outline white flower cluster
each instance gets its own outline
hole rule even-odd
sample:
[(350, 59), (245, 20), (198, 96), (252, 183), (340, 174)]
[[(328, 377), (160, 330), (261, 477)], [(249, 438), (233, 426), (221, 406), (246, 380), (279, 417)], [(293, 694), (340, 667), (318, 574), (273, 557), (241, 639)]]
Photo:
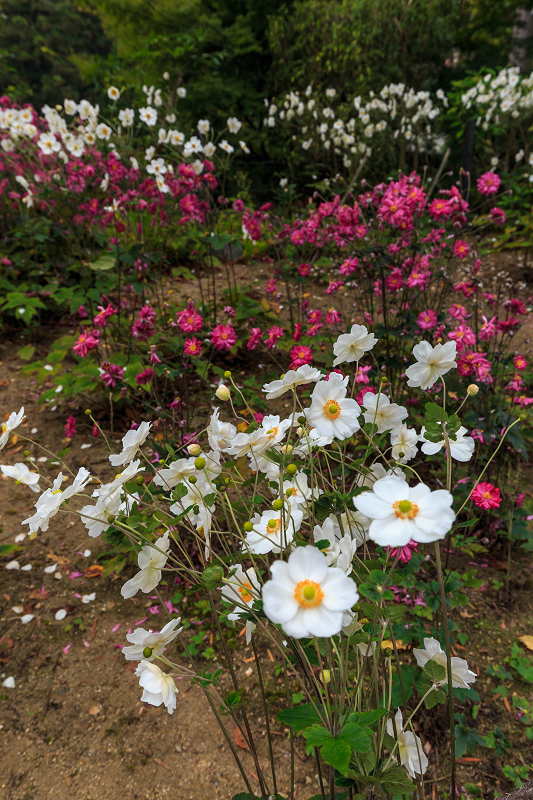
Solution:
[(533, 113), (533, 72), (528, 75), (521, 75), (519, 67), (510, 67), (502, 69), (496, 76), (488, 73), (460, 97), (466, 110), (471, 109), (477, 114), (477, 123), (486, 131), (491, 123), (499, 124), (509, 117), (516, 120), (522, 117), (529, 116)]
[(303, 95), (296, 91), (291, 91), (278, 103), (264, 99), (267, 113), (263, 123), (266, 128), (282, 127), (294, 131), (292, 137), (305, 150), (328, 151), (342, 158), (344, 167), (348, 169), (357, 164), (361, 157), (371, 154), (373, 142), (385, 131), (389, 137), (405, 142), (412, 149), (441, 151), (444, 145), (444, 139), (434, 132), (433, 121), (449, 103), (442, 89), (438, 91), (434, 99), (429, 92), (416, 92), (402, 84), (391, 84), (383, 87), (377, 96), (372, 90), (367, 99), (357, 96), (349, 103), (335, 103), (336, 93), (335, 89), (327, 89), (324, 98), (315, 93), (312, 86), (308, 86)]

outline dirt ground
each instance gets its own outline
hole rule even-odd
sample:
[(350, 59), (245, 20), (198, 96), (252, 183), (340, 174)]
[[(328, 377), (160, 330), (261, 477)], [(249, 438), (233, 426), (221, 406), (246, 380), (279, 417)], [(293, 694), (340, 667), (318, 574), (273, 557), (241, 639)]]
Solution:
[[(146, 611), (154, 603), (143, 596), (124, 601), (119, 594), (123, 579), (103, 578), (92, 568), (105, 542), (89, 538), (80, 522), (59, 514), (35, 541), (24, 540), (22, 550), (0, 558), (0, 683), (12, 675), (16, 688), (0, 688), (0, 797), (9, 800), (38, 800), (52, 795), (56, 800), (117, 800), (132, 798), (187, 800), (228, 800), (245, 789), (230, 750), (200, 689), (183, 681), (174, 715), (141, 703), (138, 680), (117, 645), (126, 644), (125, 634), (144, 618), (143, 626), (158, 629), (167, 620)], [(517, 743), (510, 757), (513, 763), (533, 763), (532, 743), (515, 733), (514, 717), (502, 699), (493, 698), (493, 683), (484, 674), (489, 663), (501, 663), (518, 637), (533, 632), (533, 572), (530, 561), (520, 566), (520, 576), (509, 604), (498, 592), (472, 593), (471, 609), (459, 622), (470, 635), (463, 655), (481, 676), (476, 686), (483, 699), (479, 720), (481, 728), (499, 725)], [(39, 407), (32, 379), (20, 374), (22, 363), (13, 355), (23, 342), (5, 343), (0, 358), (0, 397), (2, 414), (25, 407), (27, 421), (19, 430), (56, 452), (65, 446), (63, 427), (68, 410)], [(7, 477), (0, 480), (0, 544), (12, 544), (23, 529), (19, 523), (30, 514), (37, 496)], [(488, 799), (512, 787), (501, 773), (502, 760), (484, 750), (481, 759), (459, 763), (458, 784), (474, 783)], [(76, 412), (79, 430), (67, 460), (73, 470), (84, 464), (103, 481), (114, 476), (105, 451), (83, 426), (83, 416)], [(442, 784), (443, 754), (439, 752), (438, 723), (434, 717), (421, 732), (430, 759), (427, 788), (434, 800)], [(296, 759), (296, 800), (304, 800), (319, 791), (315, 763), (299, 750)], [(281, 777), (280, 793), (288, 797), (290, 760), (287, 732), (278, 726), (273, 748)], [(27, 449), (38, 459), (43, 453), (18, 438), (3, 451), (0, 461), (7, 465), (23, 459), (22, 452)], [(264, 720), (252, 702), (252, 728), (262, 741), (259, 758), (265, 775), (269, 777)], [(259, 793), (259, 783), (251, 753), (238, 749), (252, 787)], [(253, 692), (253, 680), (246, 677), (252, 650), (243, 646), (237, 662), (239, 673)], [(489, 256), (487, 267), (496, 272), (502, 261), (500, 255), (494, 262)], [(513, 256), (511, 267), (523, 278), (524, 268)], [(6, 564), (16, 558), (22, 569), (5, 570)], [(59, 608), (67, 609), (67, 617), (59, 622), (54, 615)], [(273, 669), (266, 653), (260, 652), (266, 671)], [(257, 267), (256, 281), (266, 280), (264, 267)], [(58, 562), (55, 574), (44, 573), (45, 567)], [(82, 597), (95, 592), (95, 599), (84, 604)], [(20, 621), (24, 614), (35, 615), (26, 625)], [(413, 659), (409, 652), (402, 656), (409, 664)], [(228, 724), (228, 734), (233, 741), (233, 726)], [(501, 564), (493, 573), (501, 578)]]

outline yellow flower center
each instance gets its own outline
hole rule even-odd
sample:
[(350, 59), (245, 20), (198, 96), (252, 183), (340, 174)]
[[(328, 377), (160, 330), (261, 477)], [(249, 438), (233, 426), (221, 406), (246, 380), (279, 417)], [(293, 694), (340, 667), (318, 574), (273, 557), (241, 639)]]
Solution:
[(397, 518), (406, 519), (414, 519), (418, 515), (419, 511), (418, 505), (407, 500), (403, 500), (399, 501), (395, 501), (393, 504), (393, 508)]
[(337, 419), (341, 412), (341, 408), (338, 402), (333, 400), (328, 400), (324, 407), (324, 411), (326, 415), (329, 419)]
[(320, 606), (322, 604), (324, 597), (324, 593), (319, 584), (314, 581), (308, 580), (302, 580), (295, 586), (294, 596), (298, 603), (304, 608), (312, 608)]
[(58, 489), (53, 491), (53, 495), (60, 494), (62, 493), (62, 491)]
[(5, 422), (2, 426), (2, 433), (5, 433), (7, 428), (7, 424)]
[(273, 427), (271, 430), (267, 431), (267, 436), (271, 439), (276, 437), (278, 433), (278, 429), (277, 427)]
[(267, 527), (267, 533), (270, 534), (274, 534), (278, 532), (281, 526), (281, 520), (279, 519), (273, 519), (275, 518), (268, 520)]
[(244, 582), (238, 589), (242, 599), (245, 603), (249, 603), (254, 599), (251, 593), (252, 587), (250, 583)]

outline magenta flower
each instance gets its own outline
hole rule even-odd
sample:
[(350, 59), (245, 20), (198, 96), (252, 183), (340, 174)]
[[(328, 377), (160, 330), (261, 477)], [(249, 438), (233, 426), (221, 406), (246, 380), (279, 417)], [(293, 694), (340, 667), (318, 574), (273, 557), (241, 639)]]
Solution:
[(84, 358), (90, 350), (99, 346), (99, 331), (94, 331), (86, 332), (84, 329), (75, 343), (72, 349), (75, 354)]
[(64, 430), (66, 438), (73, 439), (76, 433), (76, 421), (73, 415), (69, 415), (67, 418)]
[(142, 385), (150, 382), (156, 375), (155, 371), (152, 367), (148, 367), (134, 377), (138, 386), (142, 386)]
[(333, 307), (328, 310), (326, 314), (325, 321), (326, 324), (333, 326), (337, 324), (341, 321), (341, 314)]
[(501, 225), (505, 224), (506, 220), (506, 214), (503, 210), (498, 207), (493, 207), (490, 211), (489, 218), (494, 224)]
[(125, 374), (125, 368), (121, 366), (112, 364), (108, 362), (104, 362), (103, 367), (103, 372), (101, 373), (101, 377), (105, 385), (110, 388), (116, 388), (117, 383), (122, 381)]
[(298, 274), (303, 277), (305, 277), (309, 275), (311, 270), (311, 265), (307, 263), (303, 263), (299, 265), (298, 270)]
[(252, 328), (250, 337), (247, 344), (247, 350), (255, 350), (261, 341), (262, 335), (260, 328), (256, 327), (257, 328)]
[(528, 362), (522, 355), (518, 354), (514, 356), (514, 364), (515, 368), (520, 370), (524, 370), (527, 368)]
[(480, 482), (471, 493), (471, 498), (477, 507), (487, 510), (500, 507), (501, 502), (501, 495), (499, 489), (492, 484), (487, 482)]
[(215, 327), (211, 333), (211, 344), (218, 350), (230, 350), (237, 340), (237, 336), (235, 331), (231, 325), (222, 325), (220, 324)]
[(464, 241), (458, 239), (454, 244), (453, 251), (454, 255), (462, 259), (468, 255), (470, 251), (470, 247), (468, 243)]
[(369, 379), (367, 374), (372, 368), (372, 364), (367, 366), (359, 366), (357, 372), (355, 376), (355, 382), (363, 384), (369, 384)]
[(273, 326), (268, 332), (268, 336), (265, 341), (265, 346), (270, 349), (274, 348), (278, 340), (283, 337), (284, 333), (283, 327), (279, 326)]
[(291, 362), (290, 369), (293, 370), (305, 364), (312, 364), (312, 351), (308, 346), (298, 345), (292, 348), (290, 355), (291, 355)]
[[(416, 552), (418, 547), (418, 543), (411, 539), (406, 546), (394, 548), (387, 548), (390, 555), (393, 559), (398, 558), (401, 563), (404, 564), (408, 563), (411, 559), (414, 552)], [(418, 605), (422, 603), (415, 602), (415, 605)]]
[(429, 309), (420, 313), (417, 318), (417, 322), (421, 329), (426, 330), (434, 328), (437, 324), (438, 320), (436, 313), (432, 310)]
[(186, 340), (184, 344), (184, 354), (191, 356), (199, 356), (202, 351), (202, 344), (195, 336)]
[(201, 331), (203, 326), (203, 318), (198, 312), (193, 301), (191, 300), (185, 309), (177, 314), (177, 321), (178, 325), (183, 332), (192, 333)]
[(485, 196), (497, 193), (501, 183), (500, 177), (495, 172), (486, 172), (477, 180), (477, 188), (480, 193)]

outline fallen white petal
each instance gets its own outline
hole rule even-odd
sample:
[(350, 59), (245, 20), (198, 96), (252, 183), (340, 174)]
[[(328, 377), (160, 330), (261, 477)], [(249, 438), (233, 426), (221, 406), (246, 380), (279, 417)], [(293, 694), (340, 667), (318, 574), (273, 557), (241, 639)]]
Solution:
[(66, 616), (68, 612), (64, 609), (59, 609), (56, 613), (55, 615), (55, 619), (59, 621), (63, 620)]
[(49, 574), (54, 573), (57, 567), (57, 563), (53, 563), (55, 564), (48, 565), (48, 566), (44, 568), (44, 572)]
[(31, 564), (27, 564), (22, 567), (21, 566), (21, 571), (29, 571), (32, 569), (32, 565)]
[(21, 533), (15, 536), (15, 542), (18, 543), (19, 543), (25, 540), (26, 536), (26, 534), (25, 533)]
[(20, 619), (22, 623), (23, 624), (27, 624), (33, 620), (34, 619), (34, 615), (32, 614), (25, 614), (27, 615), (23, 615)]
[(87, 604), (95, 600), (96, 596), (95, 592), (93, 592), (93, 593), (85, 595), (83, 595), (81, 599), (82, 603)]
[(90, 549), (86, 549), (83, 553), (83, 556), (87, 558), (91, 556), (91, 551)]
[(13, 676), (10, 676), (4, 680), (2, 684), (3, 687), (8, 688), (15, 688), (15, 680)]
[(6, 564), (6, 569), (11, 570), (16, 570), (20, 569), (20, 565), (18, 561), (17, 560), (13, 560)]
[(23, 607), (21, 606), (15, 606), (11, 608), (12, 611), (17, 614), (22, 614), (23, 610)]
[(92, 447), (92, 445), (88, 443), (85, 443), (81, 445), (80, 448), (81, 449), (83, 450)]

